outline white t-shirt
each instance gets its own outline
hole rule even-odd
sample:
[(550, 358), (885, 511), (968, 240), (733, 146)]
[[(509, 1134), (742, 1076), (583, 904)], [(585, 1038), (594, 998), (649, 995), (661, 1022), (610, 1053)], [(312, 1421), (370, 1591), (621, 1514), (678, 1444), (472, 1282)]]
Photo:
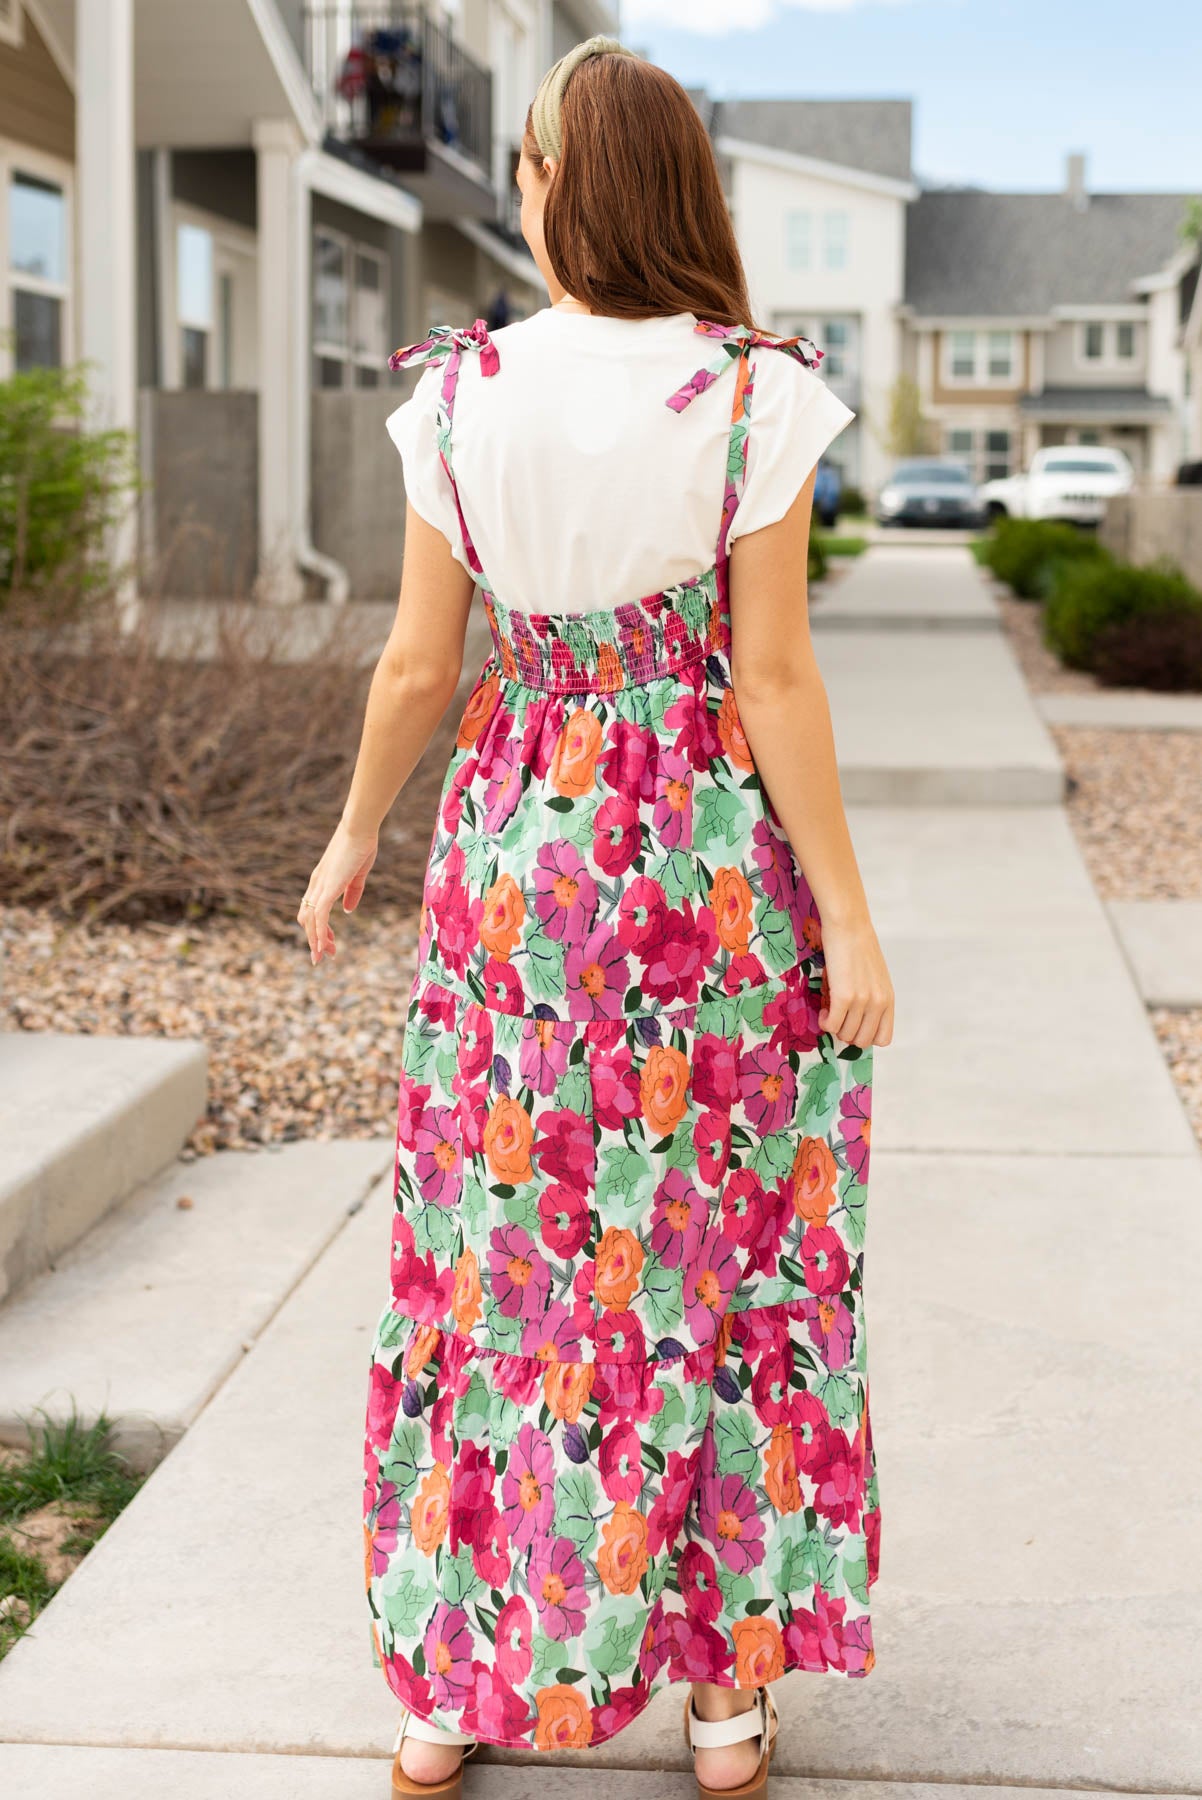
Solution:
[[(721, 341), (698, 333), (693, 312), (634, 320), (547, 308), (491, 334), (501, 362), (496, 375), (483, 377), (476, 349), (463, 350), (453, 415), (452, 458), (466, 522), (487, 579), (499, 601), (530, 613), (609, 609), (701, 574), (717, 557), (735, 373), (731, 366), (680, 412), (666, 405), (669, 396), (721, 353)], [(856, 416), (813, 371), (782, 350), (759, 346), (751, 352), (754, 377), (744, 492), (728, 533), (728, 541), (781, 519), (830, 441)], [(401, 456), (407, 495), (417, 511), (446, 536), (457, 558), (468, 567), (450, 483), (437, 453), (435, 415), (446, 362), (425, 368), (413, 394), (386, 421)]]

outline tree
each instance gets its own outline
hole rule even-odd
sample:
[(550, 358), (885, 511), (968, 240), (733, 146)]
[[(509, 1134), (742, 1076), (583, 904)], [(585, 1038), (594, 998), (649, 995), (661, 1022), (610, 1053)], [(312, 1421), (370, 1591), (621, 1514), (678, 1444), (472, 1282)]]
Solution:
[(884, 447), (895, 458), (919, 454), (933, 454), (937, 446), (937, 427), (923, 414), (917, 382), (911, 376), (903, 374), (898, 377), (890, 392), (889, 415)]

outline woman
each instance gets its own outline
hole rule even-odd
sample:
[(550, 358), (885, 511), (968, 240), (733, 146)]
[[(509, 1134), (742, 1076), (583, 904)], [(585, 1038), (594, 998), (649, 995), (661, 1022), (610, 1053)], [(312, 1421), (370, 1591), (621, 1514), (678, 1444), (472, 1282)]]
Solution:
[(393, 1792), (454, 1794), (473, 1742), (551, 1749), (599, 1744), (632, 1720), (666, 1681), (690, 1683), (685, 1725), (701, 1794), (763, 1794), (777, 1717), (768, 1684), (792, 1668), (862, 1677), (873, 1664), (867, 1590), (876, 1573), (877, 1489), (869, 1424), (861, 1286), (873, 1047), (891, 1041), (893, 996), (843, 816), (827, 702), (808, 636), (805, 577), (814, 465), (851, 414), (814, 374), (814, 347), (756, 331), (711, 145), (683, 88), (609, 39), (589, 39), (548, 71), (531, 109), (518, 170), (523, 227), (552, 305), (502, 330), (437, 328), (392, 363), (431, 365), (388, 425), (405, 461), (408, 531), (398, 615), (372, 685), (351, 794), (299, 912), (315, 961), (335, 951), (330, 908), (358, 906), (385, 816), (456, 691), (470, 602), (479, 587), (494, 646), (463, 713), (431, 847), (400, 1083), (390, 1299), (374, 1337), (366, 1447), (366, 1570), (374, 1658), (405, 1707), (393, 1763)]

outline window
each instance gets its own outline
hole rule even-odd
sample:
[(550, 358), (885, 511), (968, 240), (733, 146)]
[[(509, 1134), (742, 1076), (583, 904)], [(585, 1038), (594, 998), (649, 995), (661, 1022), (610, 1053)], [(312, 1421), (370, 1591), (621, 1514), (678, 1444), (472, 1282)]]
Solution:
[(181, 385), (191, 389), (207, 387), (210, 371), (210, 350), (214, 324), (213, 289), (213, 240), (210, 231), (196, 225), (181, 223), (177, 229), (177, 313), (180, 333)]
[(845, 319), (832, 318), (822, 321), (819, 327), (819, 346), (825, 353), (821, 367), (824, 378), (837, 381), (848, 375), (849, 327)]
[(1085, 325), (1083, 353), (1086, 360), (1099, 360), (1103, 358), (1105, 333), (1103, 322), (1092, 322)]
[(1011, 471), (1011, 432), (1007, 429), (990, 429), (985, 432), (985, 456), (984, 479), (988, 481), (1008, 477)]
[(965, 428), (952, 428), (947, 432), (946, 439), (947, 454), (969, 459), (973, 456), (975, 445), (975, 435), (973, 430)]
[(1126, 360), (1132, 359), (1135, 354), (1135, 327), (1133, 322), (1124, 321), (1118, 323), (1116, 329), (1116, 354), (1119, 359)]
[(952, 384), (983, 386), (1007, 385), (1014, 381), (1017, 361), (1015, 333), (1008, 329), (992, 329), (986, 332), (958, 329), (947, 333), (944, 351), (944, 378)]
[(67, 207), (64, 186), (15, 168), (11, 173), (8, 190), (10, 315), (15, 370), (21, 371), (37, 367), (58, 367), (65, 361), (64, 324), (68, 290)]
[(374, 387), (381, 385), (387, 363), (388, 303), (388, 265), (382, 254), (363, 245), (355, 244), (340, 234), (323, 229), (315, 232), (314, 249), (313, 335), (316, 385), (323, 388)]
[(1008, 331), (991, 331), (988, 335), (988, 374), (992, 380), (1010, 380), (1013, 376), (1014, 342), (1012, 333)]
[(953, 331), (950, 338), (951, 374), (955, 380), (974, 379), (976, 367), (976, 339), (974, 333), (966, 331)]
[(811, 265), (811, 216), (809, 212), (793, 210), (786, 214), (786, 237), (785, 254), (786, 266), (791, 269), (808, 270)]
[(824, 264), (827, 269), (840, 270), (847, 266), (848, 256), (849, 219), (846, 212), (829, 212), (824, 215)]

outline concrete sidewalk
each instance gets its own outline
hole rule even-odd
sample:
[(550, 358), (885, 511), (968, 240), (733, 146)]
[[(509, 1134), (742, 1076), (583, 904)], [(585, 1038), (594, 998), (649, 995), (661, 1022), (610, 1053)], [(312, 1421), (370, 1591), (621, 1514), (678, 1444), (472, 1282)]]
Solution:
[[(867, 1682), (791, 1675), (775, 1689), (783, 1720), (773, 1791), (785, 1800), (997, 1800), (1001, 1792), (1202, 1794), (1202, 1552), (1195, 1513), (1202, 1480), (1202, 1162), (1112, 926), (1058, 805), (1002, 805), (852, 806), (851, 827), (898, 995), (896, 1039), (878, 1054), (866, 1283), (883, 1514), (881, 1579), (873, 1591), (878, 1663)], [(383, 1799), (396, 1707), (370, 1657), (359, 1529), (361, 1419), (369, 1334), (387, 1294), (388, 1180), (342, 1228), (175, 1448), (0, 1669), (0, 1789), (43, 1800), (69, 1790), (100, 1800), (158, 1795)], [(676, 1690), (665, 1690), (627, 1731), (594, 1752), (546, 1759), (483, 1751), (467, 1765), (466, 1793), (500, 1800), (684, 1800), (690, 1793)], [(972, 654), (986, 634), (941, 626), (929, 635)], [(903, 712), (908, 695), (881, 682), (881, 702)], [(1026, 695), (1014, 729), (1026, 740)]]

